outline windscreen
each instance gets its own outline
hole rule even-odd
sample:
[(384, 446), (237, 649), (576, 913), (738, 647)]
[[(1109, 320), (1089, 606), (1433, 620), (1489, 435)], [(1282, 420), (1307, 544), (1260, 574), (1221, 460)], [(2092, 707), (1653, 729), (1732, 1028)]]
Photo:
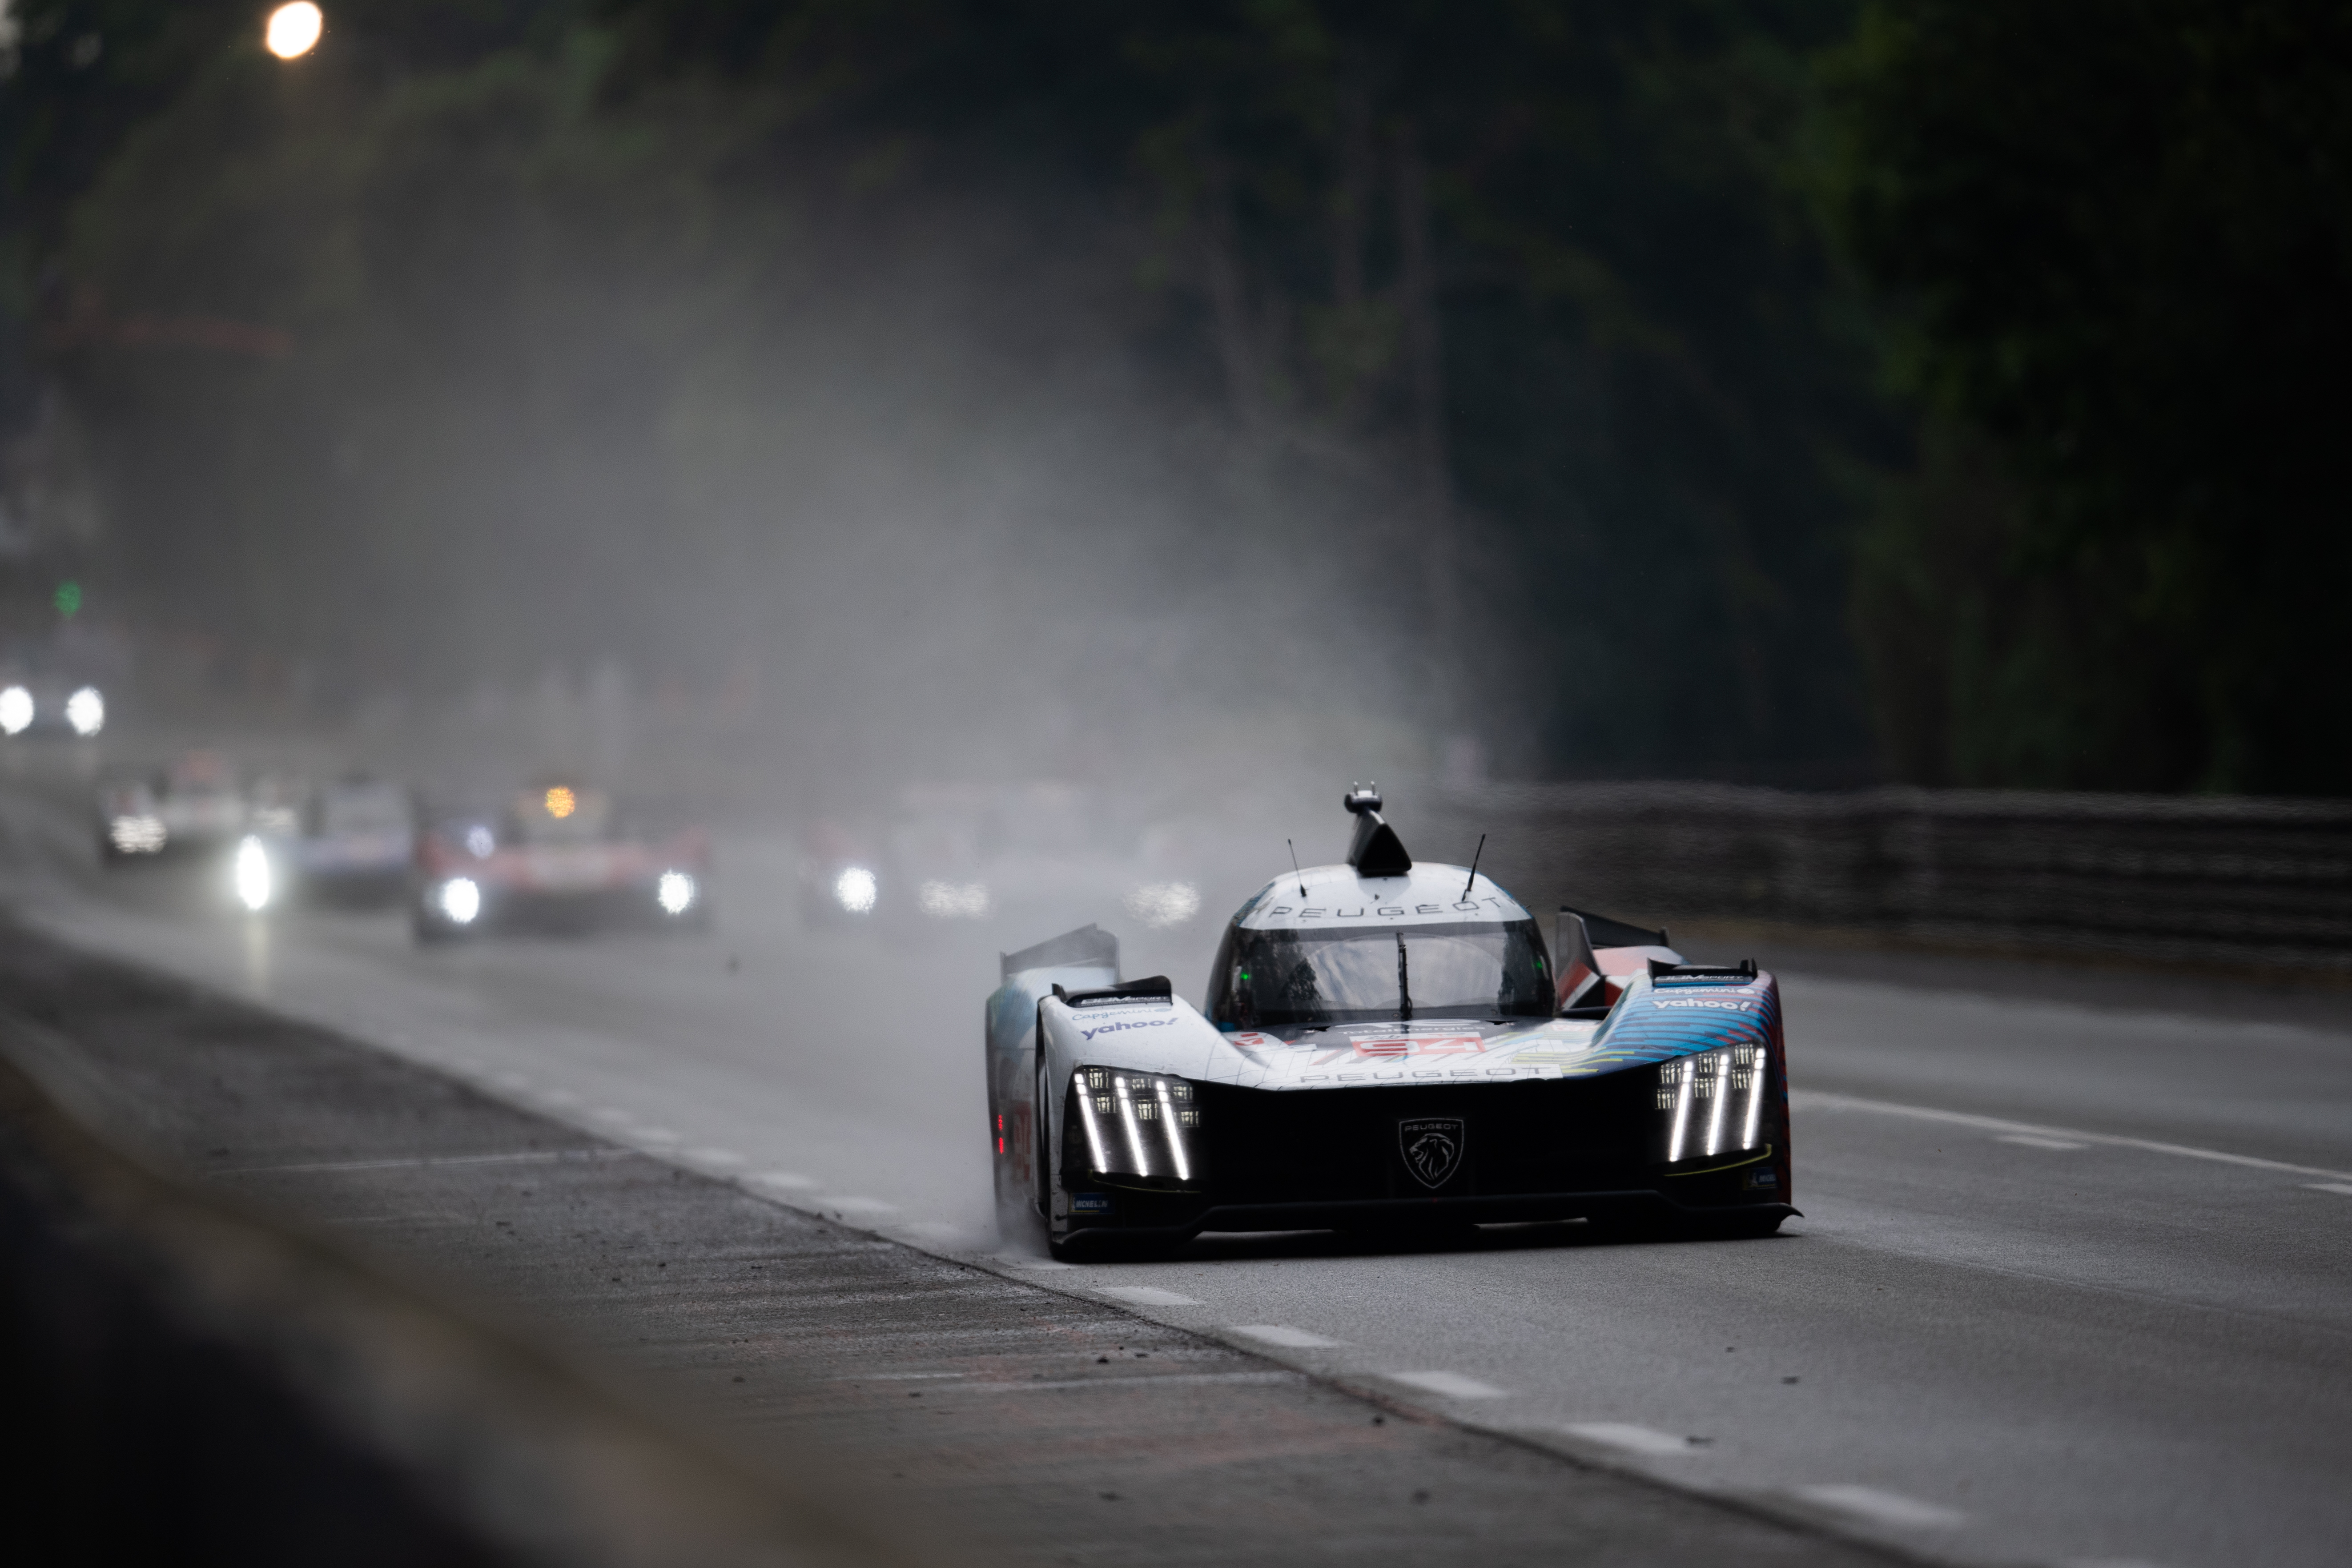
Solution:
[(1535, 921), (1524, 921), (1309, 931), (1235, 929), (1228, 937), (1209, 1012), (1217, 1022), (1258, 1028), (1424, 1017), (1539, 1018), (1551, 1016), (1553, 1002), (1545, 947)]

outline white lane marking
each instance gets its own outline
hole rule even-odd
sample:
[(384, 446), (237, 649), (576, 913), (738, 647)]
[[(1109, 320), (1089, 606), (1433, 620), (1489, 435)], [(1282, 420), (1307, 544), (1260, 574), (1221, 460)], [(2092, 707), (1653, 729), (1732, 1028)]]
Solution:
[(858, 1382), (863, 1381), (907, 1381), (963, 1378), (968, 1374), (959, 1372), (899, 1372), (855, 1374), (844, 1378), (840, 1381)]
[(1997, 1135), (1994, 1141), (2019, 1146), (2055, 1151), (2072, 1151), (2087, 1148), (2087, 1143), (2032, 1134), (2012, 1133)]
[(765, 1186), (792, 1190), (813, 1188), (820, 1184), (815, 1179), (795, 1173), (779, 1170), (772, 1170), (753, 1173), (744, 1177), (745, 1181)]
[(574, 1160), (597, 1160), (633, 1157), (638, 1151), (623, 1148), (585, 1149), (523, 1152), (461, 1156), (426, 1156), (309, 1163), (230, 1168), (211, 1174), (280, 1173), (382, 1170), (514, 1163), (543, 1163)]
[(1297, 1349), (1336, 1348), (1345, 1343), (1293, 1327), (1269, 1324), (1234, 1326), (1231, 1331), (1277, 1346)]
[(679, 1135), (671, 1130), (657, 1126), (635, 1129), (634, 1136), (643, 1142), (656, 1144), (674, 1144), (679, 1142)]
[(2352, 1184), (2352, 1172), (2307, 1166), (2217, 1151), (2137, 1138), (2011, 1121), (1996, 1118), (1860, 1098), (1820, 1090), (1791, 1090), (1789, 1100), (1795, 1109), (1849, 1110), (1967, 1126), (1998, 1133), (2011, 1133), (2135, 1149), (2262, 1170), (2332, 1178)]
[(1101, 1287), (1097, 1293), (1117, 1298), (1136, 1305), (1164, 1307), (1197, 1307), (1204, 1304), (1194, 1299), (1160, 1288), (1145, 1286)]
[(2352, 1184), (2332, 1183), (2307, 1184), (2308, 1189), (2352, 1196)]
[(1824, 1484), (1795, 1488), (1795, 1494), (1813, 1503), (1884, 1525), (1909, 1528), (1948, 1529), (1965, 1523), (1965, 1514), (1901, 1494), (1859, 1484)]
[(1105, 1375), (1063, 1380), (1037, 1380), (1025, 1383), (966, 1383), (959, 1384), (956, 1392), (993, 1393), (1024, 1393), (1078, 1388), (1132, 1390), (1208, 1384), (1265, 1384), (1304, 1382), (1305, 1374), (1294, 1371), (1204, 1373), (1135, 1373)]
[(824, 1197), (816, 1200), (818, 1207), (844, 1215), (896, 1213), (898, 1205), (885, 1200), (866, 1196), (846, 1195), (835, 1197)]
[(1013, 1268), (1034, 1270), (1071, 1270), (1078, 1266), (1046, 1258), (1038, 1258), (999, 1254), (995, 1256), (995, 1260)]
[(1387, 1379), (1450, 1398), (1494, 1398), (1506, 1396), (1507, 1391), (1459, 1373), (1443, 1370), (1381, 1373)]
[(1687, 1456), (1699, 1452), (1683, 1436), (1630, 1424), (1610, 1423), (1580, 1423), (1564, 1426), (1565, 1432), (1587, 1440), (1645, 1455), (1661, 1456)]

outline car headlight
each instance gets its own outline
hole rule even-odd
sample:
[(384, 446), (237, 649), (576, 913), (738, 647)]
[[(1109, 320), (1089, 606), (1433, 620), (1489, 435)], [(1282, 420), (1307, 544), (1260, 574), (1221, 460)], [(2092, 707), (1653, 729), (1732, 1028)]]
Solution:
[(875, 873), (864, 868), (853, 866), (842, 870), (835, 880), (833, 890), (835, 899), (845, 911), (857, 914), (871, 912), (876, 903), (879, 887)]
[(656, 902), (667, 914), (673, 916), (683, 915), (695, 902), (699, 892), (696, 880), (690, 874), (679, 870), (665, 870), (657, 879), (656, 890)]
[(1661, 1064), (1655, 1095), (1666, 1163), (1752, 1150), (1761, 1146), (1763, 1101), (1769, 1075), (1765, 1047), (1744, 1044), (1691, 1055)]
[(443, 915), (454, 924), (462, 925), (469, 924), (478, 917), (483, 903), (480, 886), (470, 878), (457, 877), (444, 882), (437, 890), (436, 900)]
[(104, 700), (97, 688), (86, 686), (73, 692), (67, 700), (64, 710), (67, 721), (77, 734), (85, 737), (94, 736), (104, 727), (106, 714)]
[(935, 879), (923, 881), (917, 889), (918, 903), (923, 913), (935, 918), (949, 919), (983, 918), (991, 911), (992, 899), (988, 888), (982, 882), (958, 883)]
[(123, 854), (152, 854), (160, 852), (164, 847), (168, 837), (166, 826), (160, 817), (151, 814), (128, 814), (114, 816), (108, 825), (109, 838), (114, 848)]
[(1089, 1173), (1190, 1184), (1198, 1178), (1198, 1138), (1202, 1114), (1194, 1085), (1182, 1078), (1117, 1068), (1081, 1067), (1073, 1073), (1070, 1091), (1074, 1119), (1081, 1136)]
[(18, 734), (30, 726), (35, 716), (35, 704), (31, 693), (23, 685), (11, 685), (0, 690), (0, 731), (11, 735)]
[(268, 905), (274, 893), (274, 875), (267, 849), (259, 838), (248, 836), (239, 843), (234, 860), (234, 883), (238, 900), (250, 911), (257, 912)]

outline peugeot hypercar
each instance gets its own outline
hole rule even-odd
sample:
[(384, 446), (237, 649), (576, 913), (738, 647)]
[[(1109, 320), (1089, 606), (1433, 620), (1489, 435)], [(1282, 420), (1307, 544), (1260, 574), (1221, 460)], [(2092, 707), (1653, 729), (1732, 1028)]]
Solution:
[(1475, 868), (1413, 863), (1370, 790), (1346, 797), (1358, 823), (1347, 862), (1279, 876), (1244, 903), (1225, 930), (1202, 1008), (1174, 995), (1166, 977), (1121, 981), (1115, 938), (1091, 926), (1003, 958), (1003, 983), (987, 1004), (989, 1108), (1000, 1202), (1034, 1206), (1057, 1257), (1173, 1244), (1205, 1230), (1402, 1230), (1582, 1217), (1612, 1231), (1755, 1237), (1793, 1214), (1782, 1037), (1775, 980), (1754, 968), (1685, 964), (1657, 932), (1563, 909), (1559, 971), (1537, 919)]

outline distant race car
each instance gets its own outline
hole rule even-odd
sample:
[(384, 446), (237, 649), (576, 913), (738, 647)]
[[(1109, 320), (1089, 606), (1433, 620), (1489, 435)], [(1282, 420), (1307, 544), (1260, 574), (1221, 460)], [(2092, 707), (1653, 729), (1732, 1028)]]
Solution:
[(1066, 919), (1095, 905), (1107, 891), (1144, 923), (1162, 929), (1189, 922), (1201, 908), (1181, 831), (1174, 826), (1126, 819), (1089, 787), (1048, 779), (1022, 782), (939, 784), (908, 786), (883, 810), (855, 825), (835, 818), (815, 822), (803, 832), (798, 887), (803, 921), (811, 927), (909, 929), (926, 922)]
[(415, 814), (406, 790), (394, 784), (354, 774), (320, 786), (299, 780), (267, 779), (257, 782), (248, 795), (247, 834), (236, 857), (236, 886), (240, 900), (254, 910), (297, 900), (344, 904), (397, 901), (407, 890), (415, 847)]
[(101, 859), (110, 864), (140, 858), (175, 857), (226, 850), (238, 840), (247, 826), (248, 805), (236, 774), (218, 753), (192, 751), (161, 771), (114, 774), (101, 783), (98, 794), (98, 842)]
[(95, 684), (53, 676), (29, 676), (0, 680), (0, 734), (10, 736), (49, 731), (88, 739), (100, 733), (107, 721), (104, 695)]
[(1358, 823), (1347, 863), (1279, 876), (1243, 905), (1226, 928), (1201, 1009), (1174, 995), (1165, 977), (1121, 982), (1115, 939), (1091, 926), (1003, 958), (1003, 984), (987, 1003), (989, 1107), (999, 1201), (1035, 1208), (1057, 1257), (1178, 1242), (1204, 1230), (1400, 1230), (1581, 1217), (1614, 1231), (1763, 1236), (1793, 1214), (1783, 1048), (1776, 983), (1754, 968), (1685, 964), (1660, 933), (1563, 910), (1559, 975), (1537, 920), (1494, 881), (1458, 866), (1414, 865), (1369, 789), (1346, 797)]
[(698, 927), (707, 922), (709, 878), (708, 836), (698, 826), (657, 834), (625, 816), (604, 792), (557, 782), (520, 793), (499, 813), (443, 815), (417, 837), (414, 882), (413, 930), (419, 942), (450, 942), (491, 929), (521, 927), (574, 931), (618, 925)]

